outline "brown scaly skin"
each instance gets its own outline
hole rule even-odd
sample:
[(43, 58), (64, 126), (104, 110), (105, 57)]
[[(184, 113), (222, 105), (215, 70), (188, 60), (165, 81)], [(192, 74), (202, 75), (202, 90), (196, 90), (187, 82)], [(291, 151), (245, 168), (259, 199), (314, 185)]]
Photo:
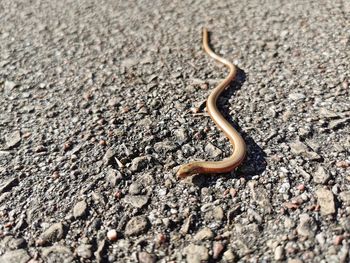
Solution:
[(222, 115), (217, 108), (216, 103), (217, 99), (220, 95), (236, 76), (237, 72), (236, 66), (215, 54), (210, 48), (208, 44), (208, 32), (205, 27), (203, 30), (203, 47), (208, 55), (228, 67), (230, 71), (226, 78), (214, 88), (207, 100), (207, 110), (212, 120), (225, 134), (229, 139), (234, 149), (232, 154), (230, 157), (220, 161), (215, 162), (207, 161), (197, 161), (182, 165), (178, 171), (177, 176), (182, 179), (195, 174), (209, 174), (226, 173), (231, 171), (238, 167), (243, 161), (246, 155), (246, 145), (242, 137)]

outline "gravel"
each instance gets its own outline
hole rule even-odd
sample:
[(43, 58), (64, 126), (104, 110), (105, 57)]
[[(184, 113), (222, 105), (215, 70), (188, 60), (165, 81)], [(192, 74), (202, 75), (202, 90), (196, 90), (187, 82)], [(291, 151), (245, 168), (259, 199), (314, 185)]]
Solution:
[[(0, 84), (0, 262), (159, 262), (349, 262), (350, 210), (350, 158), (350, 88), (350, 38), (349, 1), (338, 0), (310, 1), (192, 1), (133, 1), (91, 0), (35, 1), (3, 0), (0, 4), (1, 15)], [(211, 33), (211, 45), (216, 52), (238, 65), (240, 69), (237, 79), (219, 99), (219, 107), (225, 116), (242, 134), (248, 146), (248, 154), (245, 163), (232, 173), (213, 176), (199, 176), (180, 181), (175, 176), (178, 166), (192, 160), (219, 160), (230, 155), (231, 147), (224, 135), (219, 132), (205, 111), (205, 101), (212, 88), (225, 77), (226, 69), (202, 52), (200, 28), (206, 25)]]

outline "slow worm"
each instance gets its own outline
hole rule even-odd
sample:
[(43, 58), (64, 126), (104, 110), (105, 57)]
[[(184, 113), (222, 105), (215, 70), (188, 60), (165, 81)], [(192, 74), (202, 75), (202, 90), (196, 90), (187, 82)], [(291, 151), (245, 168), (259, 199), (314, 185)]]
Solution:
[(207, 100), (206, 105), (207, 111), (213, 121), (225, 134), (230, 141), (234, 149), (232, 154), (230, 157), (220, 161), (195, 161), (181, 166), (177, 173), (178, 178), (182, 178), (197, 174), (213, 174), (230, 172), (240, 165), (246, 156), (246, 145), (242, 137), (237, 131), (223, 116), (219, 111), (216, 104), (218, 98), (225, 89), (235, 78), (237, 74), (237, 67), (225, 59), (214, 53), (209, 46), (208, 41), (208, 32), (206, 28), (203, 28), (203, 47), (206, 53), (211, 57), (228, 67), (230, 72), (226, 78), (213, 89)]

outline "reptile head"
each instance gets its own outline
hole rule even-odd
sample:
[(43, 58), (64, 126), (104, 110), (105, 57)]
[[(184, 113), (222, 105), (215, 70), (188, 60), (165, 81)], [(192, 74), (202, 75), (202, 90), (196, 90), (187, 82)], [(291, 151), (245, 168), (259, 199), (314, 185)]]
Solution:
[(199, 170), (198, 167), (191, 164), (186, 164), (181, 166), (177, 173), (177, 177), (181, 179), (183, 179), (183, 178), (197, 174), (199, 174)]

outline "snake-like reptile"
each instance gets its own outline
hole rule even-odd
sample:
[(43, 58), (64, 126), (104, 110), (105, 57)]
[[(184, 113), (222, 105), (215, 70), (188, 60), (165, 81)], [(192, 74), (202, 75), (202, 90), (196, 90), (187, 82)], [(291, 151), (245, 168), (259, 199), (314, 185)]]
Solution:
[(235, 78), (237, 74), (237, 67), (233, 64), (213, 52), (209, 46), (208, 41), (208, 30), (203, 27), (203, 47), (206, 53), (213, 58), (228, 67), (230, 72), (226, 78), (213, 89), (206, 102), (206, 109), (214, 123), (222, 130), (230, 141), (234, 149), (232, 154), (230, 157), (220, 161), (196, 161), (185, 164), (180, 167), (177, 173), (178, 178), (183, 178), (197, 174), (213, 174), (230, 172), (240, 165), (246, 156), (246, 145), (244, 140), (234, 127), (227, 121), (219, 111), (216, 104), (218, 98), (225, 89)]

